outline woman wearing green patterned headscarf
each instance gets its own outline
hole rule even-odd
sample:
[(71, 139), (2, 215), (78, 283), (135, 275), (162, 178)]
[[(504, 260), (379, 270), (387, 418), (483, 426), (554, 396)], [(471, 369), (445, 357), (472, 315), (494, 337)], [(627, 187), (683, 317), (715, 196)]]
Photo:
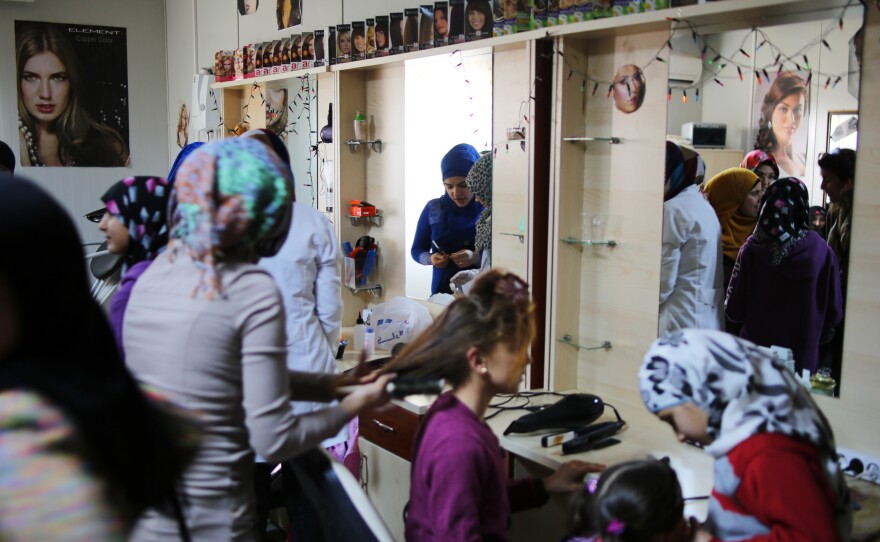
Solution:
[[(309, 400), (334, 398), (334, 375), (287, 372), (284, 303), (272, 276), (254, 263), (260, 257), (275, 254), (285, 239), (290, 218), (293, 185), (290, 170), (270, 148), (253, 138), (235, 138), (207, 144), (188, 156), (175, 177), (169, 244), (137, 282), (126, 310), (123, 339), (129, 367), (142, 384), (191, 409), (205, 429), (202, 445), (180, 488), (186, 497), (185, 520), (193, 540), (250, 540), (254, 538), (253, 481), (254, 451), (271, 463), (285, 460), (336, 434), (357, 412), (384, 402), (386, 377), (361, 387), (330, 408), (302, 415), (293, 415), (289, 401), (308, 393)], [(163, 511), (152, 511), (142, 518), (132, 539), (136, 541), (175, 538), (178, 524)]]

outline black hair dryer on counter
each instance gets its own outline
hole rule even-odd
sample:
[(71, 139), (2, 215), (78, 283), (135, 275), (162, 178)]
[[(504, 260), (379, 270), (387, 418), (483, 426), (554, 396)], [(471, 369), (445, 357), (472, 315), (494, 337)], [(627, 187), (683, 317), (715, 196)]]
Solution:
[(333, 143), (333, 131), (332, 127), (333, 109), (332, 103), (329, 104), (327, 123), (320, 131), (320, 138), (322, 142), (327, 143)]

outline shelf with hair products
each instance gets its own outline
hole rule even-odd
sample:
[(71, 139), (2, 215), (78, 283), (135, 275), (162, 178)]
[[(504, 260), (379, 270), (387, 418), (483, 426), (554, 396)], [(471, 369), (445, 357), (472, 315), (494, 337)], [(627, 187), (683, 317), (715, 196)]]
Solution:
[(330, 70), (330, 66), (321, 66), (287, 72), (230, 81), (213, 83), (211, 89), (234, 89), (236, 88), (245, 89), (256, 83), (259, 84), (282, 82), (295, 78), (301, 78), (326, 73)]

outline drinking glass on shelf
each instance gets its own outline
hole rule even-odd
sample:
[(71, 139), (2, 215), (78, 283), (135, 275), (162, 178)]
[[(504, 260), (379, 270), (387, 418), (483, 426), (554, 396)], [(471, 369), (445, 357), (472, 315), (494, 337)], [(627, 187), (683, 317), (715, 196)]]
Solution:
[(583, 213), (582, 239), (585, 241), (591, 241), (593, 242), (604, 241), (606, 219), (604, 215), (592, 215), (587, 213)]

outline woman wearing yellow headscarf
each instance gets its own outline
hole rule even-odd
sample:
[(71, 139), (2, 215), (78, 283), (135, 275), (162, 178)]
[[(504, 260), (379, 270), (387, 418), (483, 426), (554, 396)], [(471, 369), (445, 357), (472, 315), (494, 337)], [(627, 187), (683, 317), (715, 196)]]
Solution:
[[(723, 285), (727, 288), (740, 249), (755, 229), (762, 191), (758, 175), (747, 169), (735, 167), (720, 172), (705, 183), (704, 189), (707, 199), (714, 209), (720, 223), (722, 243), (724, 280)], [(728, 321), (726, 331), (739, 335), (739, 326)]]

